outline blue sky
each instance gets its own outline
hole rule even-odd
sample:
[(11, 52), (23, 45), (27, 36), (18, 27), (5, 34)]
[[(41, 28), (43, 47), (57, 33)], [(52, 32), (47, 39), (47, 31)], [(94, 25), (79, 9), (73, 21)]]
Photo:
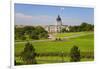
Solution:
[(88, 22), (86, 23), (94, 24), (94, 9), (92, 8), (73, 7), (63, 6), (54, 6), (42, 5), (26, 4), (20, 4), (16, 3), (14, 7), (15, 7), (15, 14), (14, 12), (15, 16), (15, 24), (18, 25), (55, 25), (56, 23), (56, 19), (59, 13), (60, 17), (61, 16), (63, 24), (66, 25), (79, 25), (83, 22)]

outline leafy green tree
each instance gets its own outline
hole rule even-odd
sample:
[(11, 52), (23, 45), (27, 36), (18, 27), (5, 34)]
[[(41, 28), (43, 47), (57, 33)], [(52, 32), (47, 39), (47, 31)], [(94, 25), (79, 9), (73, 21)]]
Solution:
[(48, 33), (43, 27), (39, 26), (37, 26), (36, 29), (37, 33), (40, 39), (41, 38), (47, 38), (48, 37)]
[(80, 56), (80, 51), (78, 47), (77, 46), (73, 46), (71, 49), (70, 54), (70, 61), (72, 62), (76, 62), (80, 61), (81, 57)]
[(30, 36), (31, 39), (39, 39), (39, 36), (38, 35), (34, 30)]
[(24, 28), (15, 28), (15, 39), (17, 40), (18, 39), (22, 39), (20, 40), (26, 39), (24, 37), (24, 33), (25, 33), (23, 29)]
[(70, 28), (69, 26), (70, 32), (75, 32), (88, 31), (94, 31), (94, 25), (86, 23), (87, 22), (84, 22), (80, 25), (74, 26), (70, 26)]
[(24, 51), (21, 53), (21, 56), (23, 60), (25, 63), (26, 64), (36, 64), (35, 55), (36, 57), (35, 49), (32, 44), (31, 45), (28, 41), (25, 45)]
[(61, 32), (64, 33), (65, 32), (69, 32), (65, 29), (67, 28), (62, 28)]
[(85, 22), (83, 22), (80, 26), (82, 31), (93, 31), (94, 28), (93, 25), (89, 24)]
[(47, 38), (48, 36), (49, 35), (45, 32), (44, 32), (40, 34), (39, 33), (39, 38)]
[(26, 26), (22, 29), (24, 29), (25, 35), (29, 36), (28, 37), (28, 39), (32, 39), (31, 38), (33, 31), (35, 31), (35, 27), (31, 26)]
[(31, 26), (26, 26), (23, 28), (26, 34), (31, 34), (33, 30), (34, 32), (35, 28), (36, 27)]
[(39, 26), (37, 26), (36, 29), (38, 32), (39, 33), (45, 32), (45, 29), (43, 27)]
[(43, 27), (39, 26), (33, 27), (35, 26), (27, 26), (23, 27), (19, 28), (21, 27), (17, 28), (19, 27), (15, 27), (15, 40), (25, 40), (28, 39), (26, 40), (35, 39), (48, 38), (48, 33)]

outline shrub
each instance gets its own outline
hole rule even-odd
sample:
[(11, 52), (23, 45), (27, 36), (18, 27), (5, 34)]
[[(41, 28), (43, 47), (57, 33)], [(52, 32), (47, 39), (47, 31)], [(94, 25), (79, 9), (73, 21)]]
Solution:
[(33, 46), (33, 45), (28, 42), (28, 43), (25, 44), (25, 46), (24, 50), (21, 54), (21, 56), (23, 60), (26, 64), (36, 64), (35, 56), (36, 56), (34, 47)]
[(70, 61), (72, 62), (76, 62), (80, 61), (80, 51), (78, 47), (77, 46), (73, 46), (71, 49), (70, 54)]

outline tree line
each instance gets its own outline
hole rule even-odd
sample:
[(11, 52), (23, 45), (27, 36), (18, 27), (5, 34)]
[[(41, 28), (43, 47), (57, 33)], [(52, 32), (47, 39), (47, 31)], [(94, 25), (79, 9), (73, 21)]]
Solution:
[(39, 26), (33, 27), (35, 26), (26, 26), (24, 27), (18, 27), (20, 28), (16, 27), (15, 28), (15, 40), (25, 40), (36, 39), (47, 38), (48, 37), (48, 33), (43, 27)]
[(71, 26), (69, 26), (69, 31), (64, 28), (63, 27), (62, 32), (76, 32), (89, 31), (94, 31), (94, 25), (86, 23), (87, 22), (83, 22), (81, 25)]

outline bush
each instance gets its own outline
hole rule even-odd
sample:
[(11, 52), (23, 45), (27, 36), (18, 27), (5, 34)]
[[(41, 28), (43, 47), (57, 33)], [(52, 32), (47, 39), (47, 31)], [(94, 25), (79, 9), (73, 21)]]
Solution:
[(29, 42), (25, 44), (25, 46), (24, 50), (21, 54), (21, 56), (23, 60), (25, 63), (26, 64), (36, 64), (35, 55), (36, 57), (34, 46), (33, 48), (32, 44), (30, 44)]
[(14, 62), (15, 65), (22, 65), (24, 64), (20, 62), (16, 62), (16, 59)]
[(70, 54), (70, 59), (71, 57), (70, 61), (72, 62), (76, 62), (80, 61), (80, 51), (78, 47), (77, 46), (73, 46), (71, 49)]

